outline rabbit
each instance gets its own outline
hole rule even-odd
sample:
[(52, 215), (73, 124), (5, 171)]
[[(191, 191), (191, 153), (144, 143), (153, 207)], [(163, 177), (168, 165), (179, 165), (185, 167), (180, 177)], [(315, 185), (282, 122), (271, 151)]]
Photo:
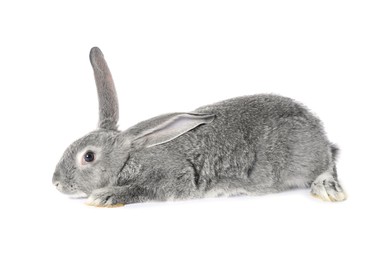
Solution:
[(124, 131), (119, 131), (117, 127), (119, 116), (117, 96), (112, 76), (100, 48), (93, 47), (90, 52), (90, 59), (97, 87), (99, 106), (99, 120), (97, 129), (77, 140), (68, 147), (57, 165), (51, 182), (60, 192), (75, 197), (87, 198), (87, 204), (100, 207), (111, 207), (140, 202), (193, 199), (209, 197), (248, 195), (259, 195), (279, 192), (296, 188), (311, 188), (312, 195), (326, 201), (342, 201), (346, 199), (346, 195), (338, 180), (335, 163), (338, 151), (337, 147), (328, 141), (321, 122), (304, 106), (289, 98), (271, 94), (263, 94), (239, 97), (204, 106), (190, 112), (164, 114), (141, 122)]

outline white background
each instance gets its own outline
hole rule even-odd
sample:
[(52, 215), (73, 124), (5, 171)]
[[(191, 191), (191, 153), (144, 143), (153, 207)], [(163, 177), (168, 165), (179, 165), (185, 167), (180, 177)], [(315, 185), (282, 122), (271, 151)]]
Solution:
[[(389, 135), (390, 9), (387, 1), (94, 1), (1, 1), (0, 6), (0, 58), (1, 168), (0, 259), (354, 259), (389, 259), (390, 216), (389, 211)], [(189, 111), (199, 106), (236, 96), (259, 93), (276, 93), (294, 98), (305, 104), (323, 120), (330, 140), (338, 144), (342, 150), (338, 165), (339, 177), (350, 197), (344, 203), (327, 203), (311, 198), (308, 189), (251, 198), (212, 199), (180, 202), (135, 204), (116, 209), (102, 209), (85, 206), (82, 200), (72, 200), (57, 192), (51, 184), (52, 172), (62, 153), (71, 142), (95, 128), (97, 121), (97, 97), (88, 55), (92, 46), (99, 46), (104, 53), (114, 77), (120, 102), (120, 128), (125, 129), (141, 120), (166, 112)]]

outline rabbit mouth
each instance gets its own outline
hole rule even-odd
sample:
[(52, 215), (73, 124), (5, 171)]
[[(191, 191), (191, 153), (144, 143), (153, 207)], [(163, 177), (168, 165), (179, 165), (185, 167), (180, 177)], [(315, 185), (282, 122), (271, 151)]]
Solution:
[(60, 181), (55, 181), (53, 183), (57, 190), (64, 194), (69, 196), (71, 198), (85, 198), (89, 196), (85, 193), (86, 192), (81, 191), (76, 187), (74, 185), (70, 185), (70, 188), (67, 186), (62, 185)]

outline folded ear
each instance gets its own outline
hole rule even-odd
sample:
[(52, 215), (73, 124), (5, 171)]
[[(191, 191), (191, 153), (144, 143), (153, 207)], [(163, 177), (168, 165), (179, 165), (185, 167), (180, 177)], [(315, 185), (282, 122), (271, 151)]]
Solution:
[(98, 95), (99, 105), (99, 122), (98, 124), (99, 128), (111, 130), (116, 130), (119, 116), (119, 112), (117, 96), (114, 83), (108, 66), (104, 58), (103, 54), (98, 47), (93, 47), (90, 52), (90, 61), (93, 68)]
[(139, 147), (144, 147), (146, 148), (165, 143), (170, 141), (178, 137), (200, 125), (212, 122), (216, 116), (207, 114), (185, 113), (176, 113), (178, 114), (173, 114), (159, 118), (154, 119), (153, 122), (149, 122), (145, 124), (145, 128), (141, 130), (133, 140), (132, 143), (137, 145)]

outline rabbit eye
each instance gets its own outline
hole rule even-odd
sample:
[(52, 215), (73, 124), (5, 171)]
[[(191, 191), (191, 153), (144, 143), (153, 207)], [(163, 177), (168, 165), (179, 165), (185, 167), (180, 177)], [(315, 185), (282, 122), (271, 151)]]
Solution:
[(93, 152), (91, 151), (87, 151), (84, 155), (84, 161), (86, 162), (90, 162), (94, 161), (95, 156)]

